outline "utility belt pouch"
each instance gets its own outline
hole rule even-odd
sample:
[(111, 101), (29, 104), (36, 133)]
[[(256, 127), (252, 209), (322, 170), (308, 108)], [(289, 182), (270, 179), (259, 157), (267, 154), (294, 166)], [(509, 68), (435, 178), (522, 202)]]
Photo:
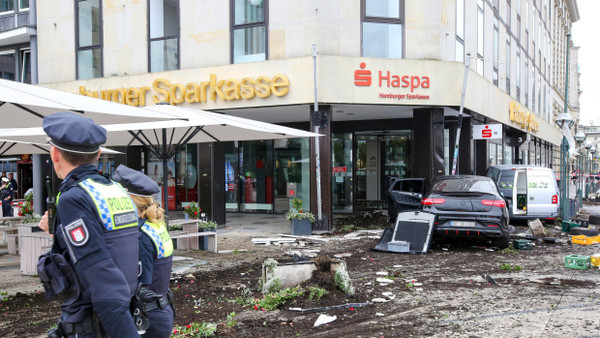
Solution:
[(37, 266), (37, 271), (44, 288), (47, 300), (61, 294), (62, 294), (67, 298), (73, 298), (79, 296), (79, 285), (74, 271), (70, 264), (66, 260), (63, 255), (57, 253), (49, 252), (40, 256)]

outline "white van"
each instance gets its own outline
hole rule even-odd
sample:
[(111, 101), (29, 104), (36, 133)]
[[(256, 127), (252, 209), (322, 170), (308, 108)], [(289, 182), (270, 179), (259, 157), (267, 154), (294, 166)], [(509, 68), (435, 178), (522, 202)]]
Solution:
[(500, 192), (507, 201), (511, 221), (518, 220), (539, 219), (547, 223), (553, 223), (559, 214), (559, 190), (556, 179), (553, 172), (550, 168), (530, 165), (497, 165), (488, 168), (486, 175), (494, 180)]

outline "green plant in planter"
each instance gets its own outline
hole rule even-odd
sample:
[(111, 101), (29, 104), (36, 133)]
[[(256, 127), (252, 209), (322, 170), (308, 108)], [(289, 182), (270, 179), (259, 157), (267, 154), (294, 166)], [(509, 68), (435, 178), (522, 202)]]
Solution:
[(201, 231), (212, 231), (216, 230), (217, 226), (218, 226), (217, 223), (211, 220), (212, 221), (205, 221), (203, 220), (198, 222), (198, 230)]
[(198, 219), (202, 210), (199, 207), (198, 203), (194, 201), (191, 201), (189, 205), (184, 208), (184, 212), (188, 215), (190, 219)]
[(292, 210), (291, 210), (287, 213), (286, 214), (286, 218), (288, 221), (297, 220), (307, 220), (311, 223), (314, 223), (316, 220), (315, 215), (309, 212), (303, 212), (302, 204), (302, 200), (297, 197), (295, 197), (292, 201)]
[(20, 209), (18, 215), (24, 218), (20, 221), (23, 223), (35, 223), (41, 221), (41, 216), (34, 213), (33, 206), (33, 192), (28, 192), (24, 197), (24, 201), (19, 205)]

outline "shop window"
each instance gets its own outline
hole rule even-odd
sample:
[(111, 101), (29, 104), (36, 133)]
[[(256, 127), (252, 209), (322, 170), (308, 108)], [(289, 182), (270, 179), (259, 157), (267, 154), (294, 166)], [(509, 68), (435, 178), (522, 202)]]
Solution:
[(76, 65), (77, 69), (77, 79), (88, 79), (102, 77), (102, 17), (100, 0), (77, 0), (76, 5), (76, 45), (77, 53), (76, 55), (77, 61)]
[(148, 13), (149, 29), (149, 72), (158, 72), (179, 69), (179, 34), (180, 30), (179, 25), (179, 0), (149, 0), (149, 9)]
[(361, 4), (362, 30), (362, 56), (368, 57), (391, 58), (403, 58), (404, 10), (404, 0), (362, 0)]
[(175, 192), (177, 205), (183, 206), (192, 201), (199, 202), (197, 191), (198, 191), (198, 184), (199, 180), (197, 164), (198, 164), (198, 153), (197, 144), (187, 144), (178, 152), (176, 162), (175, 184), (176, 190)]
[(291, 138), (289, 139), (278, 139), (273, 141), (274, 159), (273, 181), (274, 199), (273, 198), (275, 212), (285, 212), (291, 209), (291, 199), (287, 196), (289, 184), (291, 189), (295, 189), (296, 196), (302, 200), (303, 210), (310, 210), (310, 169), (309, 138)]
[(332, 134), (332, 194), (333, 212), (340, 213), (347, 213), (352, 212), (353, 194), (353, 172), (352, 157), (353, 137), (352, 133)]
[(268, 0), (231, 0), (232, 16), (231, 36), (232, 64), (262, 61), (267, 60), (268, 40), (267, 35), (268, 29), (266, 12), (268, 7)]

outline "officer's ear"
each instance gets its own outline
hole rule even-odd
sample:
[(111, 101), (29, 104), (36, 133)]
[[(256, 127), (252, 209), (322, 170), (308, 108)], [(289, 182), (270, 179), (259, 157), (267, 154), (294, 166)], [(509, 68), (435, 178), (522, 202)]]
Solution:
[(101, 152), (100, 148), (97, 153), (97, 155), (95, 161), (97, 162), (99, 159)]
[(55, 163), (58, 161), (59, 152), (57, 148), (53, 146), (51, 146), (50, 149), (50, 154), (52, 162)]

